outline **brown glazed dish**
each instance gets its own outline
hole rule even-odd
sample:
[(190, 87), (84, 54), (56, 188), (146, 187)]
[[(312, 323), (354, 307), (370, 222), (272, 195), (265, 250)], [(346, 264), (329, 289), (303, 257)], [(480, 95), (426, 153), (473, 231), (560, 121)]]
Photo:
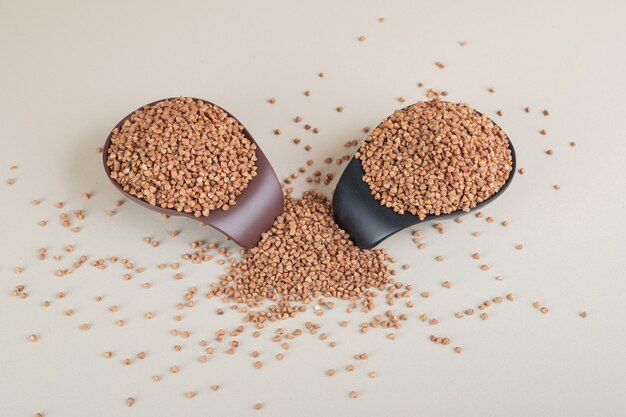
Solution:
[[(272, 167), (258, 145), (245, 127), (242, 133), (252, 142), (256, 144), (256, 160), (257, 173), (240, 195), (236, 197), (236, 204), (227, 211), (219, 210), (212, 211), (208, 217), (195, 217), (191, 214), (155, 206), (124, 191), (118, 182), (111, 178), (109, 168), (107, 164), (108, 152), (111, 142), (112, 131), (108, 136), (103, 149), (103, 162), (105, 171), (109, 179), (117, 189), (129, 199), (154, 211), (172, 216), (184, 216), (211, 226), (231, 238), (234, 242), (247, 249), (254, 247), (260, 239), (262, 233), (268, 230), (272, 225), (274, 221), (284, 210), (284, 196), (278, 179)], [(121, 120), (114, 128), (118, 128), (130, 117), (131, 113)], [(147, 104), (152, 105), (167, 99), (163, 99)], [(199, 99), (208, 104), (214, 104), (205, 100)], [(223, 109), (231, 117), (236, 118), (231, 114)]]

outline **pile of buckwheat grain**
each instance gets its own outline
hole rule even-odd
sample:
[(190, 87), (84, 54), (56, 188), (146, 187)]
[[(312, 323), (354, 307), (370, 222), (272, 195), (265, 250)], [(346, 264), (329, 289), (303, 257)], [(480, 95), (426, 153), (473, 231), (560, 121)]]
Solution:
[(365, 175), (363, 179), (369, 186), (372, 194), (381, 204), (401, 214), (408, 212), (423, 219), (429, 214), (447, 214), (459, 210), (468, 211), (497, 192), (508, 179), (512, 169), (512, 157), (507, 137), (503, 131), (488, 118), (465, 104), (446, 102), (436, 99), (428, 102), (420, 102), (396, 111), (373, 131), (356, 154), (361, 161)]
[(154, 205), (192, 214), (197, 217), (209, 215), (210, 211), (219, 209), (227, 210), (236, 203), (236, 199), (256, 174), (256, 146), (244, 135), (244, 126), (218, 106), (184, 96), (162, 101), (142, 108), (132, 113), (126, 121), (112, 132), (111, 144), (108, 150), (107, 165), (111, 171), (111, 177), (121, 185), (125, 191)]
[(299, 199), (287, 196), (284, 213), (276, 219), (271, 229), (263, 234), (257, 246), (245, 253), (241, 261), (234, 261), (227, 274), (222, 276), (219, 284), (213, 284), (210, 294), (253, 306), (260, 306), (264, 300), (280, 301), (278, 306), (272, 306), (268, 315), (281, 319), (293, 316), (296, 310), (289, 305), (289, 301), (308, 302), (317, 297), (331, 297), (356, 300), (371, 300), (370, 288), (382, 290), (392, 281), (390, 277), (394, 272), (388, 264), (389, 256), (383, 249), (361, 250), (351, 242), (346, 232), (339, 228), (333, 219), (331, 202), (325, 197), (313, 191), (307, 191)]

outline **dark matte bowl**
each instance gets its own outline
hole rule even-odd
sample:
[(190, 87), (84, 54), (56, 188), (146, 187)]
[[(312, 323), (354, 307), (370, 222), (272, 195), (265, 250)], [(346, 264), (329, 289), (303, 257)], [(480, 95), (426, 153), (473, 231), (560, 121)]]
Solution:
[(407, 213), (400, 215), (391, 208), (381, 205), (379, 200), (375, 200), (367, 183), (363, 181), (364, 172), (360, 160), (353, 157), (343, 173), (336, 187), (333, 197), (333, 206), (334, 218), (338, 225), (348, 233), (352, 241), (360, 248), (364, 249), (373, 247), (392, 235), (406, 228), (422, 222), (433, 220), (441, 220), (464, 215), (482, 208), (503, 194), (512, 181), (516, 168), (516, 157), (514, 147), (507, 135), (512, 158), (512, 167), (509, 177), (499, 191), (482, 202), (468, 212), (461, 210), (442, 215), (427, 215), (424, 220), (420, 220), (418, 216)]
[[(129, 199), (154, 211), (172, 216), (184, 216), (209, 225), (227, 235), (236, 243), (245, 248), (253, 248), (260, 239), (261, 234), (269, 229), (275, 220), (284, 211), (284, 196), (276, 174), (258, 145), (245, 127), (243, 133), (251, 141), (257, 145), (256, 152), (257, 162), (256, 160), (257, 173), (240, 195), (236, 197), (236, 204), (226, 211), (218, 209), (210, 212), (208, 217), (194, 217), (193, 214), (180, 212), (155, 206), (124, 191), (118, 182), (110, 177), (110, 170), (107, 164), (108, 150), (111, 143), (112, 131), (108, 136), (103, 149), (103, 161), (106, 174), (116, 188)], [(121, 120), (116, 126), (117, 129), (130, 117), (131, 113)], [(147, 105), (151, 105), (169, 99), (163, 99)], [(236, 118), (231, 114), (224, 110), (231, 117)], [(206, 103), (213, 104), (205, 100), (200, 100)]]

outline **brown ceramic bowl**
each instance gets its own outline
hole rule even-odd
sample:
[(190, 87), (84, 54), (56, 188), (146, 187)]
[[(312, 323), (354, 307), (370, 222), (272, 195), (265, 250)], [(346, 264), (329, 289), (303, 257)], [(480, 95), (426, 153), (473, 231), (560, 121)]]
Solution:
[[(195, 217), (191, 214), (156, 206), (134, 196), (123, 190), (121, 185), (110, 176), (110, 170), (107, 164), (108, 151), (111, 143), (112, 131), (108, 136), (103, 149), (103, 161), (106, 174), (116, 188), (129, 199), (154, 211), (172, 216), (184, 216), (209, 225), (227, 235), (236, 243), (245, 248), (253, 248), (260, 239), (261, 234), (269, 229), (275, 220), (284, 211), (284, 196), (278, 179), (272, 167), (256, 142), (244, 126), (243, 133), (249, 140), (257, 145), (256, 152), (257, 162), (256, 160), (257, 173), (240, 195), (236, 197), (236, 204), (226, 211), (218, 209), (210, 212), (209, 216)], [(121, 120), (115, 127), (118, 128), (130, 117), (131, 113)], [(147, 104), (151, 105), (169, 99), (164, 99)], [(214, 104), (205, 100), (201, 100), (208, 104)], [(231, 117), (236, 118), (231, 114), (224, 110)]]

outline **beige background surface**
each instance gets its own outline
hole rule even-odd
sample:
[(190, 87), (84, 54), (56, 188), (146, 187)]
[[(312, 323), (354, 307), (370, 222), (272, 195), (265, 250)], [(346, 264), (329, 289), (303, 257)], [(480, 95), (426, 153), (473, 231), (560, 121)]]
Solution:
[[(626, 416), (625, 281), (625, 83), (626, 6), (621, 1), (320, 1), (312, 2), (274, 1), (0, 1), (0, 416), (19, 417), (44, 412), (46, 417), (173, 416), (432, 416)], [(492, 225), (470, 215), (462, 224), (447, 222), (444, 236), (427, 224), (421, 226), (427, 249), (418, 252), (407, 229), (382, 245), (411, 269), (399, 272), (400, 279), (432, 294), (427, 300), (416, 295), (414, 309), (393, 308), (410, 316), (392, 342), (380, 330), (360, 336), (357, 323), (371, 317), (353, 313), (348, 329), (339, 327), (345, 305), (319, 318), (311, 314), (277, 325), (291, 331), (307, 320), (319, 321), (337, 347), (310, 335), (295, 340), (282, 363), (272, 358), (281, 348), (270, 341), (270, 331), (255, 341), (246, 331), (237, 356), (225, 356), (222, 345), (206, 365), (198, 362), (200, 339), (211, 339), (219, 328), (231, 329), (241, 321), (236, 313), (214, 315), (221, 302), (201, 297), (178, 324), (173, 318), (186, 290), (195, 285), (202, 294), (223, 269), (214, 262), (200, 266), (184, 265), (185, 280), (175, 281), (171, 270), (159, 272), (156, 263), (177, 261), (193, 239), (221, 240), (218, 234), (183, 219), (164, 220), (129, 202), (112, 218), (105, 215), (119, 196), (106, 179), (96, 150), (119, 119), (138, 106), (166, 96), (189, 95), (210, 99), (235, 114), (251, 131), (283, 179), (311, 157), (319, 167), (326, 156), (342, 156), (346, 139), (363, 138), (362, 126), (373, 126), (399, 106), (400, 95), (410, 102), (425, 99), (426, 88), (447, 89), (450, 100), (465, 101), (497, 120), (515, 143), (519, 163), (528, 173), (517, 177), (508, 192), (484, 212), (497, 220)], [(47, 247), (50, 255), (64, 255), (62, 266), (84, 253), (91, 259), (125, 255), (148, 270), (127, 283), (119, 266), (100, 271), (88, 266), (65, 278), (55, 278), (56, 262), (36, 260), (39, 247)], [(471, 316), (457, 321), (452, 313), (511, 292), (517, 301), (492, 307), (487, 322)], [(64, 200), (68, 210), (83, 209), (87, 216), (78, 235), (61, 228), (53, 203)], [(369, 353), (352, 374), (343, 370), (357, 352)], [(316, 136), (291, 121), (296, 114), (321, 130)], [(452, 338), (452, 346), (438, 346), (427, 340), (431, 333)], [(124, 367), (121, 360), (146, 350), (147, 358)], [(437, 316), (441, 323), (432, 327), (418, 320), (420, 313)], [(17, 284), (26, 284), (27, 300), (9, 296)], [(170, 337), (170, 328), (190, 329), (190, 339)], [(264, 369), (254, 370), (251, 350), (261, 351)], [(537, 299), (551, 311), (545, 316), (530, 305)], [(162, 244), (155, 250), (141, 240), (151, 235)], [(177, 376), (166, 371), (174, 363), (182, 368)], [(330, 366), (339, 371), (333, 379), (323, 374)], [(168, 230), (182, 230), (180, 238), (168, 238)], [(40, 335), (37, 344), (26, 341), (31, 332)], [(76, 245), (73, 255), (62, 252), (66, 244)], [(94, 194), (89, 202), (79, 199), (83, 191)], [(116, 352), (112, 360), (101, 358), (107, 349)], [(183, 396), (191, 389), (199, 394), (191, 401)], [(475, 250), (483, 255), (479, 263), (469, 257)], [(133, 408), (125, 407), (128, 396), (137, 398)], [(450, 291), (439, 286), (446, 279), (454, 284)], [(152, 322), (142, 318), (148, 310), (156, 313)], [(348, 399), (350, 389), (361, 393), (357, 400)], [(289, 141), (298, 135), (304, 141), (298, 147)], [(477, 267), (483, 261), (492, 267), (486, 273)], [(93, 327), (87, 333), (79, 329), (86, 321)], [(264, 410), (253, 411), (255, 402), (264, 402)], [(461, 356), (451, 352), (456, 345), (464, 347)], [(36, 224), (42, 218), (51, 222), (43, 229)], [(221, 384), (219, 393), (208, 390), (211, 384)], [(46, 298), (53, 303), (48, 309), (39, 306)], [(112, 304), (120, 305), (117, 314), (107, 311)], [(29, 204), (35, 197), (43, 200), (39, 207)], [(75, 309), (73, 318), (63, 315), (67, 308)], [(366, 377), (370, 369), (378, 373), (376, 380)], [(265, 101), (273, 95), (279, 101), (273, 106)], [(337, 178), (343, 167), (332, 166)], [(301, 179), (295, 189), (308, 188)], [(331, 187), (318, 187), (329, 195)]]

